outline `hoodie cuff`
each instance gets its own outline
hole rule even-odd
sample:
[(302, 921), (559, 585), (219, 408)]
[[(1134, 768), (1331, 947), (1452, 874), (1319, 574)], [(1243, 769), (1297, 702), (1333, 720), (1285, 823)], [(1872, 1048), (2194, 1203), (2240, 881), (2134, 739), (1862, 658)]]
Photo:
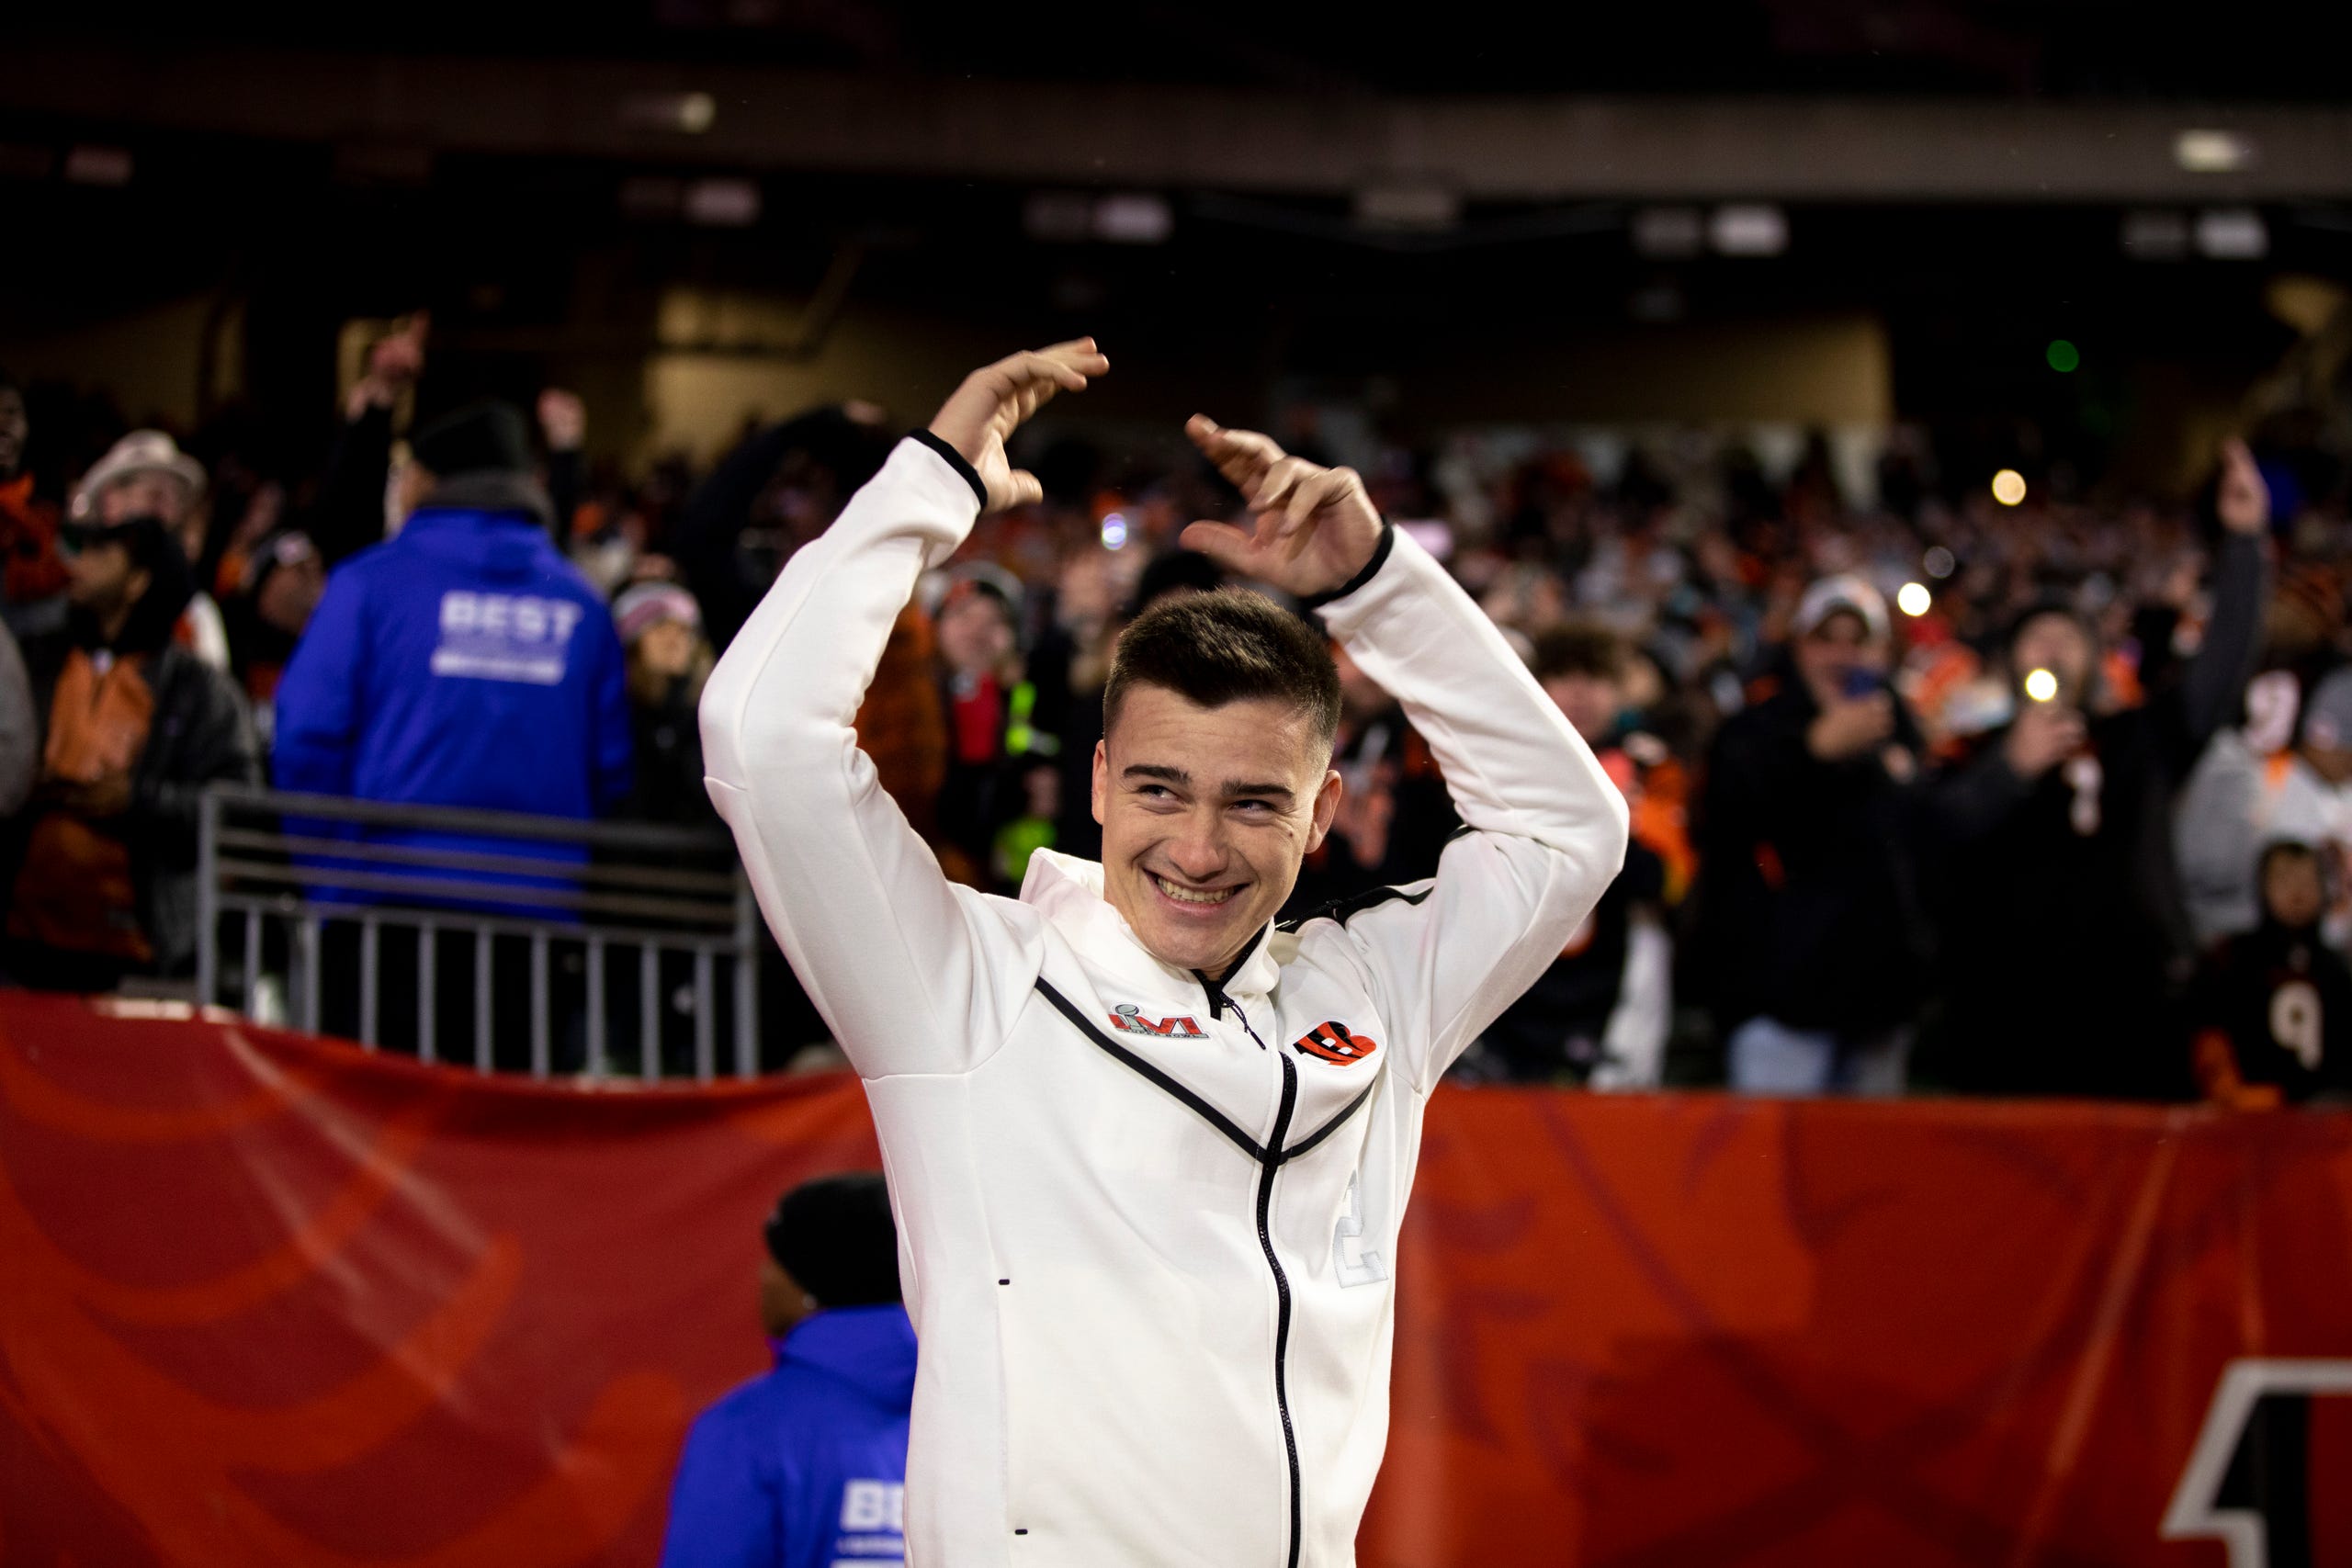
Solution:
[(1388, 559), (1395, 542), (1394, 525), (1384, 516), (1379, 538), (1374, 550), (1365, 565), (1345, 583), (1328, 592), (1309, 597), (1303, 602), (1303, 608), (1311, 611), (1319, 610), (1355, 592), (1372, 581)]
[(985, 485), (971, 463), (949, 444), (926, 428), (912, 431), (910, 438), (934, 452), (956, 470), (974, 492), (979, 510), (984, 513), (988, 509), (989, 499)]

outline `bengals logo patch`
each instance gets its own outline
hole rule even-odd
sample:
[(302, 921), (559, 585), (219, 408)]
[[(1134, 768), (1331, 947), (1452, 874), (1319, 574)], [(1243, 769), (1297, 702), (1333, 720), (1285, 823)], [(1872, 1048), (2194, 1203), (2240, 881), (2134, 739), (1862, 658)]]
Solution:
[(1377, 1042), (1366, 1035), (1352, 1032), (1342, 1022), (1325, 1021), (1294, 1043), (1294, 1049), (1327, 1061), (1347, 1065), (1366, 1059), (1379, 1049)]

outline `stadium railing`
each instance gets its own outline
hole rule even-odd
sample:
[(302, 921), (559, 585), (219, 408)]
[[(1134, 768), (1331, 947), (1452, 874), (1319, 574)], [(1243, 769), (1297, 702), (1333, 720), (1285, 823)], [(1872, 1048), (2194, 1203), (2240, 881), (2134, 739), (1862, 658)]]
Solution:
[(270, 1023), (351, 1035), (365, 1046), (411, 1052), (424, 1061), (469, 1061), (479, 1069), (642, 1078), (718, 1076), (723, 1037), (730, 1071), (745, 1077), (759, 1071), (759, 917), (729, 839), (718, 831), (388, 804), (218, 785), (204, 796), (198, 850), (198, 998)]

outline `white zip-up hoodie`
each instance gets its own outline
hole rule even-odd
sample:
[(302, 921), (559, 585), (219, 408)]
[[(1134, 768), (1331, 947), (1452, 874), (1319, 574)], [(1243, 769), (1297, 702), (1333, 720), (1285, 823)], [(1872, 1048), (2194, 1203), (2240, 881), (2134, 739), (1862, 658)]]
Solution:
[(1435, 751), (1464, 825), (1432, 880), (1376, 894), (1258, 940), (1222, 987), (1154, 960), (1102, 897), (1099, 865), (1041, 852), (1016, 902), (950, 885), (879, 784), (851, 728), (890, 629), (924, 568), (946, 558), (976, 521), (978, 481), (953, 452), (922, 435), (904, 442), (822, 538), (798, 551), (714, 672), (701, 707), (709, 785), (778, 940), (866, 1086), (899, 1220), (902, 1283), (921, 1344), (906, 1495), (908, 1561), (924, 1568), (1344, 1568), (1386, 1440), (1396, 1247), (1429, 1094), (1449, 1062), (1551, 962), (1620, 866), (1627, 830), (1624, 801), (1483, 614), (1427, 554), (1400, 534), (1321, 615), (1367, 673), (1397, 697)]

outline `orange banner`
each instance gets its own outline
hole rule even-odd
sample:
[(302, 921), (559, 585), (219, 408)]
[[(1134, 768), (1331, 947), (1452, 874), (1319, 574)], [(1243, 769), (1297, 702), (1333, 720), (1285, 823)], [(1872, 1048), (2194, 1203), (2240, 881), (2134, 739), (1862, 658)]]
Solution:
[[(1359, 1555), (1366, 1568), (1510, 1564), (2324, 1564), (2352, 1559), (2352, 1118), (2050, 1105), (1768, 1103), (1468, 1089), (1433, 1107), (1401, 1263), (1393, 1437)], [(696, 1408), (763, 1364), (752, 1291), (760, 1217), (782, 1188), (817, 1171), (876, 1164), (861, 1095), (840, 1077), (645, 1091), (492, 1080), (240, 1024), (107, 1016), (78, 1001), (0, 993), (0, 1563), (493, 1567), (654, 1562), (677, 1444)]]

